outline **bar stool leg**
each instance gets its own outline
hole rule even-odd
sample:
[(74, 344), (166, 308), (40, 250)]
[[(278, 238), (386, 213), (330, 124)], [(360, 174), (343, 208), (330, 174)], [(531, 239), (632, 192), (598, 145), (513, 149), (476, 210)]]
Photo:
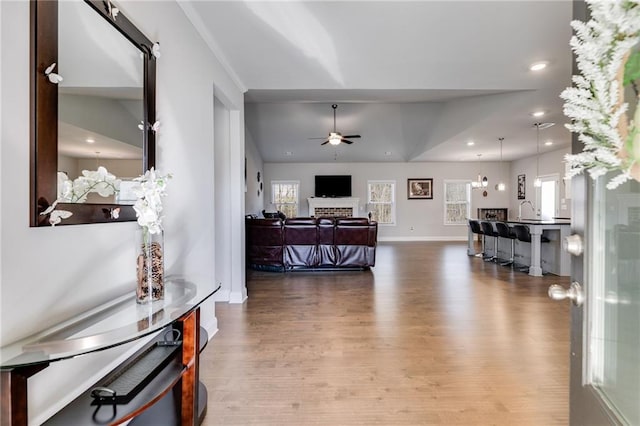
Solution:
[(497, 254), (498, 256), (497, 248), (498, 238), (497, 236), (493, 236), (494, 240), (494, 248), (493, 255), (491, 256), (484, 256), (483, 259), (486, 262), (490, 262), (494, 261), (497, 262), (498, 260)]
[(495, 237), (494, 235), (494, 256), (492, 260), (496, 262), (497, 263), (499, 262), (498, 253), (498, 238), (500, 238), (496, 235)]
[(510, 257), (509, 260), (507, 262), (501, 263), (501, 266), (506, 266), (515, 264), (514, 263), (514, 239), (511, 239), (510, 237), (511, 247)]

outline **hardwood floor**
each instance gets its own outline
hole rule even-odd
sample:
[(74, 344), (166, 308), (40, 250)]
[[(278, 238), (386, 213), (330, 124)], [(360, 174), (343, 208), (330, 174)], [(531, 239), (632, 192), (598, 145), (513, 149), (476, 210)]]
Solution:
[(550, 275), (537, 278), (466, 255), (466, 243), (457, 242), (379, 243), (376, 267), (369, 272), (248, 273), (249, 300), (243, 305), (215, 304), (220, 329), (201, 356), (201, 376), (209, 391), (209, 407), (203, 425), (568, 425), (569, 339), (569, 304), (550, 301), (545, 294), (550, 283), (568, 285), (569, 279)]

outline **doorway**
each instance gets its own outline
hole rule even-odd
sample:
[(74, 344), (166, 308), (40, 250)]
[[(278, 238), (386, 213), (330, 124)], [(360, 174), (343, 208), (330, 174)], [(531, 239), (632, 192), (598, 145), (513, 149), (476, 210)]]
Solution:
[(540, 176), (541, 186), (536, 188), (536, 206), (538, 206), (537, 213), (538, 218), (545, 220), (551, 220), (554, 218), (559, 216), (559, 183), (560, 179), (558, 174), (550, 174), (552, 175)]
[(218, 98), (214, 96), (214, 177), (215, 181), (213, 218), (215, 225), (215, 275), (216, 283), (222, 286), (215, 296), (216, 300), (223, 301), (228, 301), (230, 296), (231, 270), (231, 251), (230, 247), (231, 237), (230, 227), (231, 211), (230, 182), (229, 183), (231, 161), (230, 154), (230, 111)]

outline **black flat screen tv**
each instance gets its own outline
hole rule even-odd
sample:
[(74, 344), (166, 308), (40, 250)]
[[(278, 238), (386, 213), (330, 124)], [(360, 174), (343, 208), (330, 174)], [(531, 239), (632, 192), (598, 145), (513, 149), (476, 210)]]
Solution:
[(349, 197), (352, 195), (351, 184), (351, 175), (315, 175), (315, 197)]

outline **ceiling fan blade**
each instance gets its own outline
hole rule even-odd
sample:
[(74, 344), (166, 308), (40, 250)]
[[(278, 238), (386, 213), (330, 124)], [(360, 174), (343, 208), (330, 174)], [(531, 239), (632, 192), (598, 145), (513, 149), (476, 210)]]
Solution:
[(357, 135), (346, 135), (342, 136), (343, 140), (345, 138), (351, 139), (356, 138), (361, 138), (361, 136), (356, 134)]
[(330, 142), (328, 141), (330, 140), (325, 140), (322, 144), (321, 142), (321, 145), (325, 145)]
[(354, 142), (343, 138), (341, 141), (342, 143), (351, 144)]

